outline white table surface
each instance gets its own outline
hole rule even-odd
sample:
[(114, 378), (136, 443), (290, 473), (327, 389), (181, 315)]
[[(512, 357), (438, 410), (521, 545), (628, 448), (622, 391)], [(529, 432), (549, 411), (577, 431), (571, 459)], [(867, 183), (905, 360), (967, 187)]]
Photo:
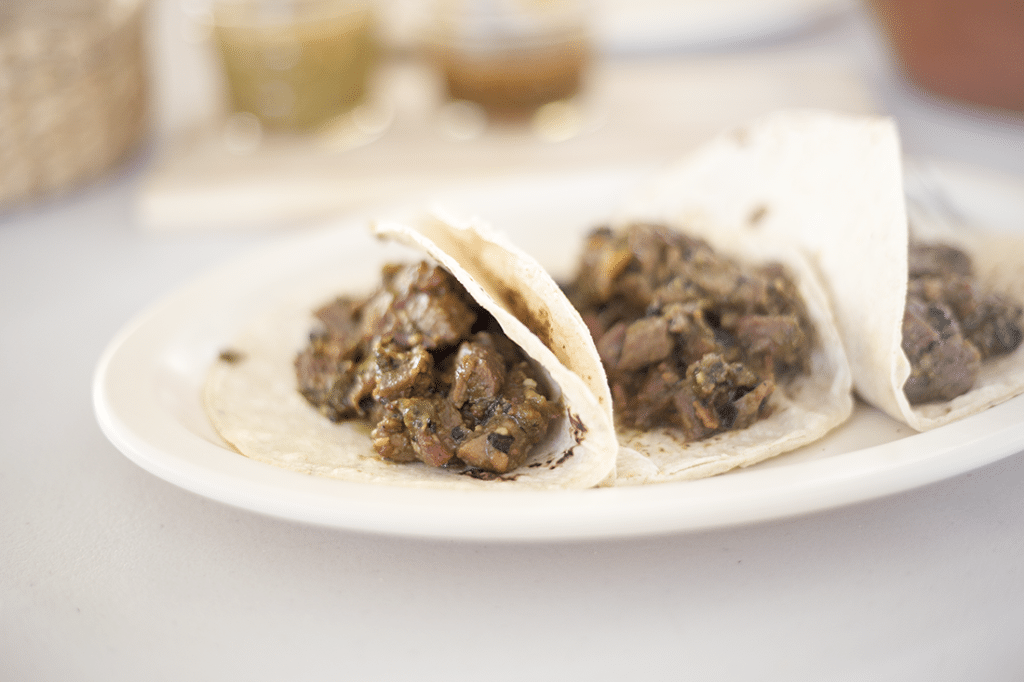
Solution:
[[(97, 358), (114, 333), (145, 305), (217, 263), (267, 240), (267, 233), (148, 233), (140, 228), (133, 207), (150, 158), (144, 154), (130, 167), (64, 198), (0, 216), (0, 680), (504, 680), (1024, 680), (1024, 453), (962, 476), (893, 496), (811, 516), (726, 530), (609, 541), (524, 544), (414, 540), (305, 526), (223, 506), (172, 486), (138, 468), (104, 439), (93, 416), (89, 387)], [(1023, 136), (1013, 122), (970, 119), (918, 102), (894, 104), (918, 150), (949, 152), (1004, 168), (1024, 158)], [(949, 126), (962, 133), (947, 144)]]

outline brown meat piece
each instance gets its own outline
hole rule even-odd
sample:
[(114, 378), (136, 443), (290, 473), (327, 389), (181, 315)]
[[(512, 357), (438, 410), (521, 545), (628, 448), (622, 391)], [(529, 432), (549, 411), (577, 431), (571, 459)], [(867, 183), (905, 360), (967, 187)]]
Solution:
[(384, 287), (364, 306), (368, 312), (363, 331), (365, 336), (390, 337), (397, 343), (406, 347), (421, 345), (428, 350), (454, 345), (468, 335), (476, 318), (472, 303), (466, 296), (460, 284), (441, 268), (424, 262), (414, 266), (386, 269), (384, 277)]
[(622, 352), (628, 326), (626, 322), (618, 322), (606, 330), (595, 333), (595, 341), (599, 355), (606, 368), (610, 370), (618, 366)]
[(490, 429), (481, 429), (479, 433), (474, 432), (469, 439), (458, 448), (457, 455), (462, 461), (471, 466), (497, 472), (506, 472), (518, 467), (525, 461), (526, 454), (522, 446), (524, 433), (512, 419), (504, 418)]
[(702, 439), (726, 429), (747, 427), (768, 412), (767, 404), (779, 378), (807, 370), (814, 334), (794, 284), (779, 265), (747, 269), (715, 253), (706, 243), (659, 224), (634, 224), (617, 234), (603, 228), (588, 239), (575, 280), (565, 289), (590, 328), (609, 378), (616, 417), (619, 424), (644, 430), (664, 425), (679, 427), (689, 440)]
[(336, 410), (341, 418), (365, 417), (370, 409), (369, 405), (372, 401), (372, 395), (376, 386), (377, 372), (375, 360), (371, 357), (365, 359), (357, 365), (348, 365), (344, 366), (345, 383), (339, 382), (328, 397), (328, 404)]
[(431, 466), (441, 466), (448, 463), (454, 457), (457, 445), (456, 436), (464, 426), (461, 416), (456, 408), (448, 401), (440, 396), (428, 397), (404, 398), (397, 401), (396, 406), (402, 418), (405, 430), (417, 459)]
[(378, 456), (384, 459), (399, 462), (413, 462), (418, 460), (417, 452), (413, 449), (410, 437), (406, 430), (404, 421), (401, 414), (395, 410), (385, 410), (371, 433), (373, 447)]
[(715, 434), (714, 421), (710, 427), (707, 422), (709, 413), (706, 406), (694, 395), (692, 384), (687, 382), (681, 385), (671, 395), (675, 412), (672, 416), (671, 421), (666, 422), (680, 427), (686, 439), (695, 441), (703, 439)]
[(766, 380), (758, 384), (752, 389), (733, 398), (730, 402), (736, 411), (731, 428), (747, 428), (768, 412), (768, 399), (775, 389), (774, 381)]
[(492, 403), (499, 395), (506, 378), (505, 360), (495, 346), (489, 334), (479, 334), (476, 341), (462, 343), (455, 356), (453, 381), (449, 396), (453, 404), (461, 409), (468, 401), (470, 411), (480, 411), (473, 408)]
[(737, 342), (744, 347), (749, 357), (753, 358), (752, 363), (776, 375), (784, 374), (795, 369), (803, 369), (807, 358), (808, 340), (799, 319), (794, 315), (762, 315), (752, 314), (742, 316), (736, 321), (735, 332)]
[(355, 300), (345, 297), (340, 297), (331, 303), (315, 311), (315, 316), (325, 324), (325, 334), (337, 348), (337, 355), (344, 357), (349, 357), (362, 341), (362, 326), (360, 304)]
[(400, 346), (392, 341), (388, 340), (377, 345), (373, 354), (375, 369), (375, 386), (372, 394), (375, 399), (386, 402), (424, 393), (430, 389), (433, 383), (433, 374), (434, 364), (433, 357), (420, 346), (403, 352)]
[(561, 411), (553, 409), (554, 403), (546, 398), (541, 392), (533, 371), (528, 362), (520, 361), (507, 370), (507, 377), (500, 395), (490, 402), (483, 415), (468, 415), (465, 406), (462, 412), (473, 429), (466, 442), (459, 447), (457, 456), (469, 465), (499, 472), (509, 471), (522, 465), (528, 455), (530, 446), (544, 436), (551, 422)]
[(957, 274), (948, 274), (944, 276), (927, 276), (910, 281), (909, 294), (930, 302), (938, 302), (949, 306), (957, 320), (965, 337), (977, 347), (983, 359), (1012, 352), (1021, 344), (1024, 333), (1022, 329), (1023, 308), (1002, 295), (985, 290), (975, 279)]
[(632, 323), (626, 328), (620, 357), (616, 366), (618, 370), (631, 371), (661, 361), (672, 353), (675, 343), (673, 337), (669, 334), (668, 321), (664, 317), (657, 316), (642, 318)]
[(976, 348), (965, 340), (951, 311), (941, 303), (928, 303), (912, 298), (907, 304), (903, 324), (903, 349), (911, 363), (912, 371), (904, 386), (904, 391), (911, 404), (950, 400), (968, 391), (973, 386), (980, 368), (981, 358)]
[(539, 374), (523, 359), (523, 355), (449, 273), (425, 262), (412, 266), (386, 266), (381, 287), (363, 302), (340, 298), (316, 312), (324, 326), (310, 335), (310, 345), (296, 356), (295, 367), (299, 389), (307, 400), (330, 419), (369, 418), (375, 424), (370, 437), (378, 457), (396, 462), (421, 461), (431, 466), (476, 467), (503, 474), (523, 464), (534, 445), (544, 436), (551, 421), (563, 411), (558, 401), (546, 398), (538, 382)]
[(950, 400), (972, 389), (982, 360), (1016, 351), (1024, 339), (1024, 308), (1000, 294), (986, 290), (974, 276), (970, 256), (961, 250), (944, 244), (912, 243), (909, 253), (909, 274), (907, 305), (903, 323), (903, 348), (911, 364), (912, 373), (903, 389), (911, 404)]
[(343, 365), (345, 361), (338, 352), (340, 346), (324, 342), (322, 337), (312, 337), (309, 345), (296, 357), (295, 366), (300, 392), (313, 404), (319, 406), (325, 404), (335, 385), (345, 374)]
[(373, 389), (373, 371), (342, 354), (348, 344), (335, 342), (334, 338), (324, 334), (313, 334), (309, 345), (296, 357), (295, 368), (300, 393), (323, 414), (333, 421), (364, 415), (361, 400)]
[(617, 409), (616, 416), (620, 422), (641, 429), (649, 429), (660, 425), (676, 423), (672, 413), (675, 406), (676, 395), (683, 382), (673, 363), (663, 362), (643, 372), (622, 373), (616, 372), (612, 377), (612, 386), (613, 400)]
[(665, 362), (646, 374), (631, 393), (624, 417), (636, 428), (648, 429), (660, 425), (671, 425), (679, 428), (687, 440), (700, 440), (720, 432), (736, 428), (746, 428), (766, 413), (768, 398), (774, 390), (773, 381), (763, 381), (739, 363), (728, 363), (721, 356), (711, 353), (689, 367), (685, 377), (681, 377)]
[(681, 363), (688, 366), (696, 362), (706, 354), (714, 352), (724, 352), (720, 337), (706, 320), (703, 311), (700, 307), (693, 305), (672, 304), (664, 309), (663, 314), (668, 321), (668, 331), (677, 336), (678, 342), (677, 347)]
[[(762, 380), (741, 363), (728, 363), (717, 354), (708, 354), (688, 370), (688, 378), (693, 388), (693, 393), (699, 402), (698, 413), (705, 427), (715, 432), (748, 426), (759, 416), (774, 388), (774, 381)], [(750, 400), (737, 404), (741, 399), (753, 392), (756, 398), (753, 405), (748, 404)]]

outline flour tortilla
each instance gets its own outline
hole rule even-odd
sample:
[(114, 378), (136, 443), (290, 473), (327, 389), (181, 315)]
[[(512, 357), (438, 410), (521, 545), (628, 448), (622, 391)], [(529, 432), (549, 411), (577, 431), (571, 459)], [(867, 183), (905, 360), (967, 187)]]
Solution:
[[(538, 274), (531, 258), (493, 244), (472, 229), (459, 230), (433, 218), (423, 223), (421, 232), (406, 224), (388, 223), (377, 226), (377, 233), (410, 244), (448, 269), (482, 307), (493, 315), (507, 335), (547, 374), (568, 410), (552, 427), (546, 439), (537, 445), (524, 466), (507, 474), (483, 479), (419, 463), (394, 463), (378, 459), (372, 449), (369, 424), (356, 421), (332, 423), (315, 410), (297, 391), (293, 362), (316, 323), (311, 311), (340, 294), (368, 293), (375, 282), (367, 282), (364, 292), (325, 291), (312, 287), (282, 298), (253, 321), (233, 343), (230, 349), (239, 360), (215, 362), (205, 386), (205, 402), (208, 414), (220, 435), (241, 453), (253, 459), (303, 473), (360, 482), (428, 488), (497, 490), (583, 488), (610, 484), (614, 478), (617, 446), (609, 412), (579, 376), (571, 371), (507, 308), (510, 298), (480, 261), (491, 258), (526, 280), (520, 284), (527, 310), (536, 307), (537, 295), (530, 285)], [(559, 345), (564, 358), (575, 352), (566, 346), (572, 338), (554, 325), (547, 338)]]
[[(893, 121), (879, 117), (857, 117), (817, 111), (781, 111), (723, 134), (670, 168), (623, 208), (623, 215), (652, 214), (684, 221), (694, 217), (714, 226), (716, 243), (738, 243), (754, 232), (781, 244), (797, 245), (811, 261), (828, 294), (852, 367), (855, 390), (863, 399), (917, 430), (927, 430), (975, 413), (1024, 391), (1024, 351), (985, 364), (974, 390), (947, 403), (910, 406), (902, 390), (911, 368), (902, 348), (902, 322), (908, 282), (908, 220), (904, 194), (899, 139)], [(971, 253), (982, 281), (1024, 301), (1024, 244), (1020, 238), (947, 231), (941, 236)], [(920, 224), (920, 237), (937, 237), (938, 225)]]

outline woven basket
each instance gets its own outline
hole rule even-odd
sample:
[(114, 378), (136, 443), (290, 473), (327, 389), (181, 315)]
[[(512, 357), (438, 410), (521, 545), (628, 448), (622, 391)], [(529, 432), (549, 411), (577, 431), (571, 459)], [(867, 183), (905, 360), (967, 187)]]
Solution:
[(147, 130), (147, 77), (144, 50), (145, 0), (2, 0), (0, 10), (0, 209), (73, 187), (113, 166), (139, 144)]

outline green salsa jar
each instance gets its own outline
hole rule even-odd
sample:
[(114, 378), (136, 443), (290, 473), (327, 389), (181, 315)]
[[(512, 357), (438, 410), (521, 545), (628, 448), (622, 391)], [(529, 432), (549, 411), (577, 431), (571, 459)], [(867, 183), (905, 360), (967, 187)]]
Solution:
[(214, 7), (214, 34), (222, 60), (233, 111), (253, 113), (268, 130), (303, 131), (315, 130), (352, 109), (366, 97), (371, 74), (379, 56), (373, 8), (367, 0), (219, 0)]

